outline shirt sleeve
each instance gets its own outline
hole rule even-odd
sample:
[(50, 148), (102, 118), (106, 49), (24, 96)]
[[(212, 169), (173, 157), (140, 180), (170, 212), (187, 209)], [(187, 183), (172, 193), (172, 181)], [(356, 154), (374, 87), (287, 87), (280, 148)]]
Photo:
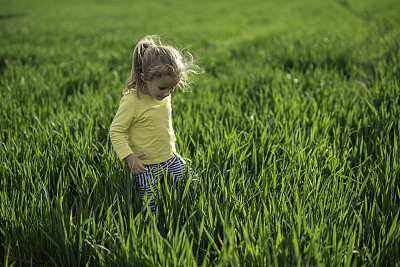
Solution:
[(113, 146), (120, 160), (124, 163), (124, 158), (133, 153), (128, 141), (128, 130), (135, 119), (135, 110), (133, 104), (126, 97), (122, 97), (119, 108), (114, 118), (110, 128), (110, 138)]

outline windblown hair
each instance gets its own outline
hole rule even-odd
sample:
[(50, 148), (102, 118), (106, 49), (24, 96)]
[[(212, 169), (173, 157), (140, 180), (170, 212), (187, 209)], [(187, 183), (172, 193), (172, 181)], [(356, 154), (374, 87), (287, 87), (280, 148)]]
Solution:
[(176, 48), (166, 45), (162, 45), (158, 36), (155, 35), (151, 36), (146, 36), (138, 42), (134, 50), (133, 55), (132, 66), (131, 73), (126, 83), (126, 87), (123, 91), (123, 94), (127, 94), (133, 91), (136, 91), (138, 96), (144, 85), (144, 80), (140, 77), (142, 72), (146, 81), (152, 81), (167, 75), (180, 77), (180, 80), (177, 86), (183, 91), (187, 91), (190, 82), (188, 74), (193, 73), (199, 73), (199, 69), (190, 53), (186, 53), (185, 57)]

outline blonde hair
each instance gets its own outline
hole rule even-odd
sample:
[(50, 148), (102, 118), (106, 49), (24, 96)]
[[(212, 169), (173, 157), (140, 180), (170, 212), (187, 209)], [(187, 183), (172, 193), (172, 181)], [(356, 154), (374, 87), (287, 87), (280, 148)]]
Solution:
[(155, 35), (150, 36), (146, 36), (139, 41), (134, 50), (133, 55), (131, 73), (126, 83), (126, 87), (123, 91), (123, 94), (128, 94), (133, 91), (136, 91), (139, 97), (139, 91), (143, 88), (144, 84), (141, 74), (143, 74), (146, 81), (152, 81), (167, 75), (180, 77), (180, 80), (177, 86), (183, 91), (188, 91), (189, 82), (190, 84), (188, 74), (193, 73), (199, 73), (199, 68), (194, 62), (193, 56), (189, 53), (184, 57), (180, 51), (173, 47), (161, 44), (159, 36)]

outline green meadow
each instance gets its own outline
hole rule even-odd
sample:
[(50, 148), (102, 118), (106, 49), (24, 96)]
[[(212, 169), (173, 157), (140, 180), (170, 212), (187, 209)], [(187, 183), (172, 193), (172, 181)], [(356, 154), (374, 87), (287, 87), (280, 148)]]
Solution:
[[(281, 0), (212, 0), (145, 0), (82, 0), (0, 0), (0, 86), (1, 90), (0, 151), (0, 265), (9, 266), (356, 266), (400, 266), (400, 123), (400, 1), (392, 0)], [(190, 159), (190, 166), (197, 173), (176, 184), (160, 183), (161, 195), (157, 202), (157, 212), (148, 225), (142, 220), (146, 205), (139, 202), (135, 181), (129, 174), (129, 169), (119, 161), (109, 139), (109, 129), (130, 72), (133, 48), (141, 38), (150, 34), (159, 34), (163, 42), (191, 52), (204, 73), (192, 76), (190, 92), (175, 91), (172, 97), (173, 120), (179, 154)]]

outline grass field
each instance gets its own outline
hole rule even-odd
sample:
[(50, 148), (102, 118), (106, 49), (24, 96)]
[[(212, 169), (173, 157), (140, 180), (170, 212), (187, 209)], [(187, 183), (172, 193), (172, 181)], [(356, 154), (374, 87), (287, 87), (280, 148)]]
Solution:
[[(0, 266), (70, 266), (85, 265), (124, 266), (194, 266), (289, 265), (400, 266), (400, 152), (399, 147), (400, 119), (400, 0), (362, 0), (205, 1), (61, 0), (0, 0), (1, 139), (0, 144)], [(147, 34), (159, 34), (166, 43), (190, 50), (205, 73), (195, 76), (189, 93), (175, 92), (172, 98), (174, 123), (179, 153), (189, 159), (200, 180), (200, 185), (191, 178), (177, 185), (163, 184), (157, 215), (146, 228), (137, 191), (127, 168), (120, 163), (111, 145), (108, 132), (130, 70), (131, 55), (137, 41)]]

